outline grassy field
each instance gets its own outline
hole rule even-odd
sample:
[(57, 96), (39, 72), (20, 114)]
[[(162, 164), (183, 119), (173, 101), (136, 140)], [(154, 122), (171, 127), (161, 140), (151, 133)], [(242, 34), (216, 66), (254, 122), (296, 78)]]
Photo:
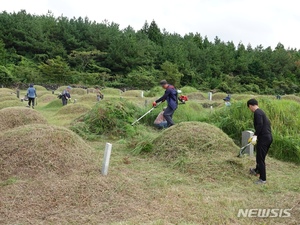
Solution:
[[(96, 105), (124, 103), (116, 107), (127, 107), (125, 100), (141, 108), (134, 113), (134, 120), (151, 108), (151, 103), (156, 97), (153, 93), (148, 97), (141, 98), (140, 91), (132, 91), (123, 93), (116, 89), (103, 90), (104, 100), (97, 104), (95, 94), (77, 90), (72, 94), (72, 99), (67, 106), (62, 107), (56, 96), (41, 88), (42, 93), (34, 110), (25, 108), (27, 102), (21, 102), (11, 98), (13, 94), (7, 89), (3, 90), (5, 97), (0, 103), (0, 126), (4, 128), (0, 132), (0, 224), (103, 224), (120, 225), (147, 224), (151, 225), (188, 224), (282, 224), (299, 225), (300, 217), (300, 190), (299, 165), (266, 157), (268, 184), (260, 186), (253, 183), (257, 178), (248, 174), (249, 168), (255, 165), (255, 158), (247, 156), (238, 159), (239, 146), (235, 145), (232, 139), (218, 128), (205, 122), (214, 111), (224, 107), (222, 98), (225, 93), (218, 93), (213, 101), (214, 107), (210, 108), (206, 93), (195, 92), (189, 89), (191, 98), (185, 105), (180, 105), (174, 116), (176, 125), (166, 130), (157, 130), (151, 127), (151, 123), (162, 107), (161, 105), (134, 127), (130, 126), (133, 121), (129, 117), (126, 131), (132, 134), (128, 136), (120, 136), (109, 132), (92, 139), (84, 139), (70, 130), (75, 119), (80, 122)], [(105, 144), (109, 142), (113, 145), (108, 175), (104, 176), (100, 173)], [(237, 216), (240, 209), (245, 210), (271, 209), (280, 213), (265, 217), (257, 217), (253, 213), (251, 217)], [(233, 104), (238, 101), (252, 97), (252, 95), (233, 95)], [(102, 111), (105, 117), (115, 111)], [(29, 109), (28, 118), (24, 123), (24, 115)], [(282, 210), (287, 210), (291, 215), (286, 217)], [(251, 113), (248, 120), (252, 122)], [(124, 118), (121, 113), (118, 118)]]

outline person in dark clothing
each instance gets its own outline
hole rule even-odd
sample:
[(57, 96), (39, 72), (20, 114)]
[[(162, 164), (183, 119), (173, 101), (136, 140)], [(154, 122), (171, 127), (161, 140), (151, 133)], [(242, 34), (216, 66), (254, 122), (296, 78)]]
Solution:
[(163, 114), (163, 115), (167, 122), (167, 127), (169, 127), (175, 124), (172, 118), (174, 113), (178, 106), (178, 102), (177, 91), (173, 85), (167, 84), (169, 83), (165, 80), (162, 80), (161, 79), (160, 84), (165, 90), (165, 92), (163, 96), (155, 101), (154, 103), (153, 101), (153, 107), (156, 107), (157, 103), (167, 101), (168, 105)]
[(71, 99), (70, 92), (71, 88), (72, 89), (69, 85), (62, 93), (62, 99), (61, 97), (63, 106), (66, 105), (67, 105), (68, 101), (69, 100)]
[(260, 184), (265, 184), (266, 182), (266, 172), (265, 159), (271, 144), (273, 140), (272, 136), (271, 125), (269, 120), (263, 110), (261, 110), (258, 106), (258, 101), (255, 99), (251, 99), (247, 101), (247, 106), (254, 114), (254, 124), (255, 132), (252, 138), (250, 138), (250, 142), (254, 145), (255, 145), (257, 141), (256, 152), (256, 168), (251, 168), (250, 170), (250, 174), (255, 175), (259, 175), (259, 180), (255, 183)]
[(27, 90), (28, 106), (26, 107), (31, 107), (31, 104), (33, 109), (34, 109), (35, 103), (35, 98), (37, 97), (36, 90), (37, 89), (35, 89), (33, 84), (30, 84), (28, 89)]

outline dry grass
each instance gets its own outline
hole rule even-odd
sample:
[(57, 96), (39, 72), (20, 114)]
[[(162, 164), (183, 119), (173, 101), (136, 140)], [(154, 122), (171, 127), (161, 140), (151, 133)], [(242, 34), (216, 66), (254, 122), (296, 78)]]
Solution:
[(204, 100), (208, 98), (205, 98), (203, 94), (199, 92), (192, 92), (194, 93), (189, 93), (187, 96), (189, 100)]
[(29, 124), (46, 124), (47, 122), (45, 118), (38, 112), (34, 110), (28, 108), (18, 107), (9, 107), (0, 110), (0, 123), (1, 131)]
[(9, 107), (21, 106), (25, 106), (26, 104), (21, 102), (19, 99), (15, 99), (17, 100), (8, 100), (1, 102), (0, 103), (0, 109), (6, 108)]
[[(29, 125), (11, 129), (0, 134), (0, 224), (95, 224), (128, 225), (143, 224), (156, 225), (179, 224), (214, 224), (277, 225), (281, 224), (298, 225), (300, 220), (300, 206), (296, 206), (300, 198), (299, 166), (266, 157), (268, 184), (263, 186), (257, 186), (252, 183), (258, 178), (248, 175), (249, 167), (255, 165), (254, 157), (236, 158), (239, 148), (220, 130), (208, 124), (193, 122), (189, 123), (183, 122), (163, 131), (145, 131), (144, 136), (158, 136), (153, 143), (155, 154), (131, 155), (132, 149), (126, 150), (128, 140), (111, 140), (105, 137), (99, 142), (89, 142), (88, 146), (82, 139), (69, 130), (60, 127), (45, 125)], [(237, 213), (239, 208), (293, 208), (291, 218), (238, 218)], [(39, 109), (52, 123), (57, 123), (58, 118), (70, 117), (74, 114), (57, 114), (62, 109), (60, 101), (54, 100), (46, 106)], [(113, 146), (108, 177), (104, 177), (99, 172), (105, 142), (111, 142)], [(87, 99), (67, 106), (68, 108), (82, 103), (95, 104)], [(105, 96), (105, 101), (112, 100), (109, 94)], [(127, 97), (135, 102), (140, 101), (135, 97)], [(59, 123), (65, 125), (70, 120), (64, 120)], [(144, 129), (141, 125), (136, 129)]]
[(92, 102), (96, 103), (97, 102), (97, 98), (95, 93), (88, 93), (90, 94), (79, 96), (78, 97), (78, 102), (83, 103), (88, 102)]
[(300, 103), (300, 97), (293, 95), (285, 95), (281, 97), (283, 98), (282, 99), (288, 100), (292, 100), (297, 102)]
[(38, 100), (38, 102), (41, 103), (48, 103), (56, 99), (57, 99), (57, 95), (48, 93), (43, 95), (40, 97), (39, 95)]
[(86, 105), (80, 104), (69, 104), (59, 109), (56, 115), (61, 115), (76, 114), (78, 116), (89, 111), (92, 108)]
[(213, 93), (212, 98), (212, 100), (217, 101), (218, 100), (222, 100), (229, 94), (218, 92), (217, 93)]
[(16, 90), (11, 89), (7, 88), (0, 88), (0, 93), (1, 97), (3, 95), (9, 95), (13, 94), (16, 95)]
[(37, 92), (43, 91), (47, 91), (48, 90), (44, 87), (39, 85), (34, 85), (34, 89), (35, 88)]
[(104, 95), (104, 99), (106, 95), (113, 96), (119, 96), (124, 93), (119, 89), (111, 88), (105, 88), (102, 90), (101, 91)]
[(14, 100), (19, 100), (16, 95), (4, 95), (0, 96), (0, 102)]
[(130, 91), (122, 92), (122, 96), (131, 97), (141, 97), (142, 90), (128, 90)]
[[(169, 129), (162, 132), (160, 136), (154, 140), (154, 149), (153, 153), (157, 157), (178, 168), (183, 171), (187, 171), (191, 173), (201, 173), (200, 176), (207, 173), (202, 172), (209, 163), (213, 173), (215, 171), (216, 171), (214, 167), (227, 166), (226, 160), (229, 160), (232, 156), (237, 154), (239, 148), (234, 144), (233, 140), (226, 135), (222, 130), (210, 124), (198, 122), (184, 122), (174, 126)], [(207, 160), (207, 156), (210, 156), (209, 162)], [(204, 158), (206, 162), (202, 162)], [(237, 164), (236, 167), (241, 166)]]

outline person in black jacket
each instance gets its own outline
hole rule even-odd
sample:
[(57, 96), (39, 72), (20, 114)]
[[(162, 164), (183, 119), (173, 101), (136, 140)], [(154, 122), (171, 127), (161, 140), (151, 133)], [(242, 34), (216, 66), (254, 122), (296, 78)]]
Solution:
[(263, 110), (261, 110), (258, 106), (258, 101), (255, 99), (251, 99), (247, 101), (247, 106), (254, 114), (254, 124), (255, 132), (253, 136), (250, 140), (250, 141), (254, 146), (257, 142), (256, 151), (256, 168), (251, 168), (250, 170), (250, 174), (254, 175), (258, 175), (259, 173), (259, 180), (255, 183), (260, 184), (265, 184), (266, 182), (266, 172), (265, 159), (271, 144), (273, 140), (272, 135), (270, 122)]
[(165, 94), (160, 98), (153, 102), (153, 107), (156, 107), (157, 103), (167, 101), (168, 105), (163, 114), (163, 115), (167, 122), (167, 127), (169, 127), (175, 124), (172, 118), (173, 115), (178, 106), (178, 104), (177, 91), (173, 85), (167, 84), (169, 83), (165, 80), (161, 80), (160, 83), (160, 84), (165, 90)]

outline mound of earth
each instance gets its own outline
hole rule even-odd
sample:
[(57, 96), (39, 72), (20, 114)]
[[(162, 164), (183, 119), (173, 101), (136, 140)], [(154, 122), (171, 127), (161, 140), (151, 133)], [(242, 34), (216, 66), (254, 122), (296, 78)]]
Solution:
[(75, 171), (84, 171), (92, 164), (91, 147), (84, 142), (80, 137), (66, 128), (40, 124), (35, 125), (27, 125), (8, 130), (0, 134), (0, 180), (4, 181), (12, 177), (15, 177), (23, 179), (34, 179), (35, 177), (46, 176), (64, 176), (72, 173)]
[(3, 109), (8, 107), (23, 106), (25, 105), (19, 100), (17, 99), (15, 100), (8, 100), (1, 102), (0, 103), (0, 109)]
[(104, 98), (105, 96), (106, 95), (114, 95), (119, 96), (121, 94), (125, 94), (121, 92), (123, 91), (122, 90), (114, 88), (106, 88), (100, 91), (104, 94)]
[(1, 131), (29, 124), (46, 124), (47, 120), (38, 112), (34, 110), (28, 108), (18, 107), (9, 107), (0, 110), (0, 123)]
[(15, 100), (19, 100), (16, 95), (1, 95), (1, 92), (0, 95), (0, 100), (1, 102), (6, 101)]
[(194, 93), (189, 93), (187, 96), (189, 100), (202, 100), (206, 99), (203, 95), (202, 93), (198, 92), (192, 92)]
[(210, 175), (216, 172), (222, 172), (222, 170), (227, 171), (231, 169), (231, 165), (241, 166), (236, 160), (236, 156), (239, 150), (239, 147), (235, 145), (232, 139), (225, 134), (222, 130), (210, 124), (199, 122), (183, 122), (165, 130), (153, 142), (153, 152), (154, 156), (165, 161), (175, 167), (177, 167), (187, 172), (198, 173), (209, 170)]
[(123, 91), (122, 96), (133, 97), (141, 97), (142, 91), (143, 90), (130, 90), (125, 92), (124, 93)]
[(48, 103), (56, 99), (57, 99), (57, 95), (51, 94), (44, 94), (46, 95), (42, 95), (41, 98), (39, 95), (38, 100), (38, 102), (44, 103)]
[(79, 104), (69, 104), (65, 106), (58, 110), (57, 115), (68, 114), (82, 114), (87, 112), (92, 108), (90, 107), (85, 105)]
[(16, 97), (16, 91), (8, 88), (0, 88), (0, 91), (1, 95), (7, 94), (5, 95), (10, 95), (14, 94)]

